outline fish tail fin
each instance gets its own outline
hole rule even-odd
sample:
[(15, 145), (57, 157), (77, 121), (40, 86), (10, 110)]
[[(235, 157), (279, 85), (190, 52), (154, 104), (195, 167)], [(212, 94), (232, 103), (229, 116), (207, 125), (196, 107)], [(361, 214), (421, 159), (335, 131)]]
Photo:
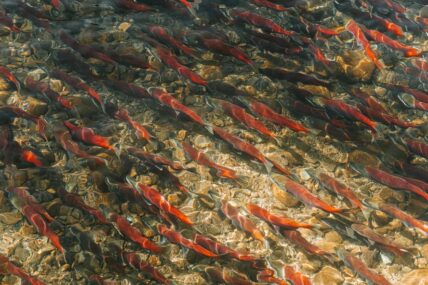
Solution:
[(250, 185), (250, 181), (249, 177), (241, 176), (236, 176), (236, 179), (235, 180), (240, 186), (245, 187), (249, 187)]
[(273, 163), (266, 158), (265, 158), (263, 163), (268, 173), (270, 174), (272, 170), (272, 168), (274, 165), (274, 163)]

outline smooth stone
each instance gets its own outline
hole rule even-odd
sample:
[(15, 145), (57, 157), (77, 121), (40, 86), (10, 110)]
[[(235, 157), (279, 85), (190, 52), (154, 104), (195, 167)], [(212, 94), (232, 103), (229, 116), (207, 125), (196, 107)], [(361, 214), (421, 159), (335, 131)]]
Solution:
[(313, 285), (339, 285), (343, 283), (344, 279), (341, 275), (339, 271), (334, 268), (330, 266), (324, 266), (313, 278)]
[(428, 285), (428, 269), (418, 269), (408, 272), (410, 273), (405, 274), (401, 280), (402, 281), (396, 284), (405, 285)]

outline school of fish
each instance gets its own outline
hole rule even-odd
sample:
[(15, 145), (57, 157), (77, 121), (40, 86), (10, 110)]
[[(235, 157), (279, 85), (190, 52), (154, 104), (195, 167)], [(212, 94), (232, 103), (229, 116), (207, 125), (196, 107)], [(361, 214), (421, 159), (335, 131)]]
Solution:
[(228, 284), (232, 285), (271, 284), (290, 285), (356, 284), (428, 284), (428, 42), (428, 2), (424, 0), (84, 0), (4, 0), (0, 2), (0, 282), (4, 284)]

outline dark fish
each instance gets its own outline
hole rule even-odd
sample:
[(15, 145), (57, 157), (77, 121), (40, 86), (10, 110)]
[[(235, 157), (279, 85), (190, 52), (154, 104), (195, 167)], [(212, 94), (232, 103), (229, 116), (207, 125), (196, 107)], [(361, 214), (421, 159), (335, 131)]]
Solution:
[(387, 124), (391, 125), (395, 125), (404, 128), (413, 128), (418, 126), (418, 124), (411, 122), (404, 121), (396, 117), (394, 117), (385, 113), (380, 112), (379, 110), (373, 109), (369, 107), (358, 105), (358, 109), (359, 109), (367, 116), (373, 120), (374, 120)]
[[(21, 88), (20, 83), (16, 77), (5, 67), (0, 65), (0, 74), (2, 75), (8, 80), (14, 84), (19, 93)], [(1, 14), (0, 16), (0, 21), (1, 19)]]
[(278, 4), (273, 3), (267, 0), (251, 0), (252, 3), (258, 6), (269, 8), (278, 11), (285, 11), (288, 9)]
[(59, 37), (62, 42), (70, 47), (82, 55), (83, 57), (88, 58), (95, 58), (107, 63), (114, 64), (115, 64), (115, 62), (111, 57), (104, 53), (99, 51), (96, 49), (88, 45), (82, 44), (80, 43), (71, 36), (66, 32), (62, 29), (59, 33)]
[(8, 16), (4, 13), (0, 12), (0, 24), (4, 25), (10, 29), (10, 31), (15, 32), (20, 32), (20, 29), (14, 25), (13, 20), (13, 19)]
[(376, 273), (367, 267), (361, 260), (350, 254), (349, 254), (343, 250), (338, 252), (338, 256), (343, 260), (346, 266), (353, 270), (359, 275), (363, 278), (377, 285), (391, 285), (391, 283), (385, 279), (382, 275)]
[(152, 25), (148, 27), (149, 32), (155, 37), (178, 49), (188, 56), (190, 56), (194, 55), (194, 50), (191, 48), (182, 43), (177, 40), (172, 36), (171, 36), (165, 28), (157, 25)]
[(73, 108), (73, 104), (68, 100), (61, 96), (56, 92), (50, 88), (48, 83), (36, 81), (30, 76), (28, 76), (25, 81), (25, 85), (27, 89), (38, 92), (48, 98), (48, 100), (55, 102), (57, 102), (63, 107), (66, 109), (71, 109)]
[(384, 83), (381, 84), (381, 85), (386, 88), (393, 91), (397, 92), (402, 92), (410, 94), (415, 98), (420, 101), (426, 103), (428, 103), (428, 93), (424, 92), (420, 90), (396, 84)]
[(170, 229), (164, 225), (162, 224), (158, 224), (157, 227), (159, 234), (167, 238), (170, 242), (175, 243), (190, 249), (198, 253), (207, 257), (214, 258), (218, 256), (214, 253), (197, 244), (190, 240), (185, 238), (184, 236), (177, 232)]
[(120, 254), (125, 263), (138, 270), (142, 272), (146, 275), (150, 277), (152, 279), (160, 283), (161, 284), (173, 284), (172, 281), (171, 281), (166, 278), (155, 268), (148, 263), (142, 260), (141, 259), (137, 253), (124, 251), (120, 251)]
[(303, 237), (297, 230), (287, 230), (283, 229), (285, 230), (281, 230), (281, 234), (286, 238), (292, 243), (303, 248), (304, 249), (309, 253), (313, 255), (328, 256), (331, 254), (314, 245), (310, 243), (305, 239)]
[(365, 92), (359, 88), (352, 88), (350, 94), (351, 94), (356, 97), (360, 100), (366, 105), (370, 108), (377, 111), (377, 112), (384, 113), (386, 114), (387, 112), (381, 103), (380, 103), (372, 96)]
[(183, 170), (184, 168), (180, 163), (175, 161), (171, 161), (166, 158), (162, 156), (151, 153), (138, 148), (132, 147), (128, 147), (127, 150), (129, 153), (143, 160), (147, 160), (157, 165), (163, 165), (168, 166), (173, 169), (176, 170)]
[(153, 9), (149, 6), (141, 3), (137, 3), (131, 0), (114, 0), (114, 2), (117, 6), (121, 8), (125, 8), (131, 10), (139, 12), (145, 12), (150, 11)]
[(316, 78), (316, 77), (305, 74), (300, 72), (292, 71), (287, 70), (283, 68), (259, 68), (260, 72), (272, 78), (274, 78), (282, 80), (286, 80), (294, 83), (295, 82), (300, 82), (304, 84), (317, 85), (321, 86), (328, 87), (330, 86), (330, 82)]
[(80, 196), (76, 194), (72, 193), (69, 192), (61, 188), (56, 189), (58, 195), (64, 203), (72, 207), (78, 208), (79, 209), (95, 217), (100, 223), (105, 224), (110, 224), (105, 217), (101, 211), (86, 204)]
[(428, 158), (428, 145), (419, 141), (410, 139), (407, 139), (406, 142), (407, 145), (410, 150), (414, 153), (423, 157)]

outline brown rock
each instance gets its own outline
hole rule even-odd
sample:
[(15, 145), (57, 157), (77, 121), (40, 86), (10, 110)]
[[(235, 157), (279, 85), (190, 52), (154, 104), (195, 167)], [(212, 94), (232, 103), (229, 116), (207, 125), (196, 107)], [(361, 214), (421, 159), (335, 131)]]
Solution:
[(7, 225), (12, 225), (16, 223), (22, 219), (22, 215), (18, 212), (8, 212), (6, 213), (0, 213), (0, 222)]
[(398, 284), (405, 285), (428, 285), (428, 269), (417, 269), (411, 271), (403, 276), (400, 283), (396, 283)]
[(286, 206), (289, 207), (295, 207), (301, 202), (292, 195), (288, 193), (275, 184), (272, 184), (272, 189), (273, 195), (275, 198)]
[(338, 285), (343, 283), (344, 279), (341, 275), (339, 271), (334, 268), (330, 266), (325, 266), (314, 276), (313, 280), (313, 284), (316, 285)]
[(371, 77), (375, 69), (374, 63), (365, 55), (363, 51), (351, 50), (345, 50), (343, 55), (338, 55), (336, 61), (338, 64), (338, 71), (350, 80), (356, 82), (364, 81), (368, 81)]
[(48, 110), (48, 107), (46, 103), (37, 99), (32, 97), (28, 97), (25, 103), (29, 105), (28, 106), (25, 110), (29, 113), (38, 116), (44, 115)]

